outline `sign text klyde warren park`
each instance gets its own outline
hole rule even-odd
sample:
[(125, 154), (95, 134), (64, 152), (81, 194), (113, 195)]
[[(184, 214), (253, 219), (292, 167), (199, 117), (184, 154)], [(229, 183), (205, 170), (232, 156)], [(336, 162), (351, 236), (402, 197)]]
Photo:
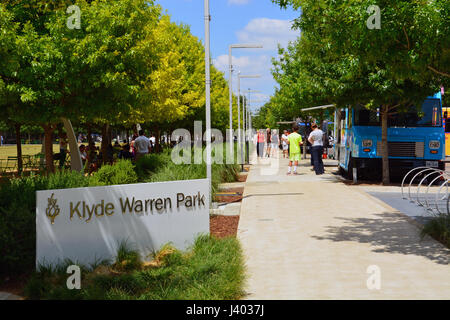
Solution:
[(105, 259), (114, 260), (119, 244), (124, 241), (132, 248), (138, 250), (144, 258), (165, 244), (170, 243), (182, 250), (188, 248), (198, 234), (209, 234), (209, 203), (208, 180), (193, 180), (98, 187), (38, 191), (36, 224), (37, 232), (37, 267), (41, 264), (57, 264), (69, 259), (76, 263), (87, 265)]

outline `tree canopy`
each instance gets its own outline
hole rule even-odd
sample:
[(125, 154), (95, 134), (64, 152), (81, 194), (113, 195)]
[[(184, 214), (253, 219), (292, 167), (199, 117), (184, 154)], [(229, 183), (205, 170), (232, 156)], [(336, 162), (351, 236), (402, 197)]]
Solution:
[[(290, 6), (301, 11), (301, 16), (294, 21), (294, 28), (301, 29), (301, 37), (284, 49), (279, 48), (279, 58), (273, 61), (273, 74), (280, 87), (272, 98), (271, 111), (276, 114), (281, 110), (290, 115), (300, 115), (303, 108), (326, 104), (334, 104), (341, 107), (358, 104), (371, 108), (381, 108), (381, 114), (386, 120), (390, 113), (404, 111), (414, 105), (420, 105), (424, 98), (437, 92), (442, 85), (449, 86), (450, 44), (449, 32), (450, 2), (443, 0), (429, 1), (411, 0), (378, 1), (381, 25), (379, 29), (368, 27), (368, 21), (371, 17), (371, 13), (368, 9), (373, 3), (368, 0), (272, 0), (282, 7)], [(385, 136), (388, 128), (383, 125), (383, 168), (387, 163), (387, 144)], [(384, 174), (384, 182), (390, 178)]]
[[(168, 15), (162, 15), (162, 8), (151, 0), (81, 0), (76, 2), (81, 14), (80, 28), (69, 28), (67, 22), (70, 14), (66, 11), (73, 1), (25, 1), (7, 0), (0, 3), (0, 44), (0, 111), (3, 117), (17, 123), (43, 126), (47, 139), (51, 142), (51, 136), (62, 117), (69, 118), (76, 124), (114, 125), (131, 128), (138, 123), (143, 124), (147, 123), (162, 128), (185, 124), (188, 128), (193, 127), (193, 120), (203, 120), (205, 107), (204, 58), (204, 45), (191, 34), (188, 26), (172, 23)], [(222, 73), (212, 67), (212, 125), (225, 130), (228, 111), (227, 84)], [(51, 162), (51, 146), (47, 151), (47, 163)]]

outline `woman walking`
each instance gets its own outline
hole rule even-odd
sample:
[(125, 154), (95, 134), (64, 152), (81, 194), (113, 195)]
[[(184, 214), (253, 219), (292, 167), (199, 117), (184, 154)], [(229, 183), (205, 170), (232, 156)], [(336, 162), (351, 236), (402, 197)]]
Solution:
[(266, 131), (267, 139), (266, 156), (269, 157), (270, 157), (271, 153), (271, 144), (272, 142), (271, 137), (272, 139), (271, 129), (269, 128), (268, 127)]
[(263, 129), (260, 129), (257, 135), (257, 156), (261, 158), (263, 158), (264, 150), (265, 137), (264, 134)]

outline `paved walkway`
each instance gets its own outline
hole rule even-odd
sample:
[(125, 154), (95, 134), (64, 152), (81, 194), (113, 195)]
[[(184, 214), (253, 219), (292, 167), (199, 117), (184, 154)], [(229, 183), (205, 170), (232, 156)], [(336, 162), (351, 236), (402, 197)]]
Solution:
[[(319, 177), (310, 171), (309, 160), (302, 161), (298, 176), (286, 176), (287, 160), (280, 158), (278, 170), (275, 160), (272, 165), (254, 164), (247, 179), (241, 210), (238, 235), (244, 250), (249, 278), (246, 287), (247, 299), (450, 299), (450, 251), (433, 239), (426, 238), (421, 242), (418, 228), (409, 222), (406, 217), (358, 188), (346, 185), (331, 172), (336, 168), (326, 168), (327, 173)], [(371, 274), (367, 273), (368, 266), (376, 265), (380, 271), (380, 290), (368, 290), (367, 282)]]

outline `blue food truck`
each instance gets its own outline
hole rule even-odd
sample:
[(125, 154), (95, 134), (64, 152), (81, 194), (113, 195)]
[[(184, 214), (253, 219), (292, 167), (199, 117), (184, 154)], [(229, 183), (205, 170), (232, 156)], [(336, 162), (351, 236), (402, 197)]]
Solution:
[[(445, 151), (445, 134), (442, 122), (442, 97), (440, 92), (433, 96), (427, 97), (422, 104), (421, 112), (417, 112), (415, 107), (411, 108), (411, 112), (399, 113), (388, 117), (388, 148), (390, 176), (394, 178), (401, 177), (411, 169), (420, 166), (425, 166), (444, 169)], [(381, 116), (379, 110), (369, 110), (359, 105), (349, 108), (335, 110), (335, 146), (334, 153), (335, 159), (339, 160), (339, 167), (343, 174), (351, 179), (353, 172), (353, 167), (357, 169), (358, 178), (369, 179), (381, 177), (382, 168), (381, 151)]]

